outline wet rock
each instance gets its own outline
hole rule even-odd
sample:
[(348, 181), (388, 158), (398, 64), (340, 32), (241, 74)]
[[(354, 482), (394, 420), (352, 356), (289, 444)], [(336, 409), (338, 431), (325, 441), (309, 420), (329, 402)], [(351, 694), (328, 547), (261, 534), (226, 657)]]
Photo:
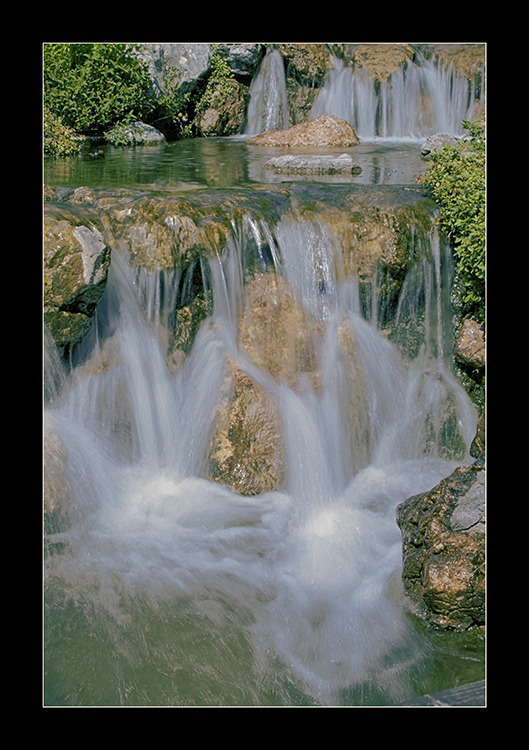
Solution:
[(44, 218), (44, 256), (43, 260), (44, 310), (44, 320), (56, 343), (62, 352), (81, 340), (90, 328), (93, 315), (105, 289), (110, 261), (110, 250), (99, 227), (89, 219), (65, 208), (48, 206)]
[(209, 461), (210, 478), (231, 488), (242, 495), (250, 496), (277, 489), (283, 485), (285, 477), (285, 462), (282, 425), (279, 410), (270, 395), (241, 369), (230, 362), (223, 395), (218, 408), (215, 426), (210, 446)]
[(222, 87), (212, 92), (211, 99), (208, 107), (199, 119), (198, 124), (202, 136), (207, 137), (237, 135), (242, 129), (245, 122), (247, 105), (249, 100), (249, 88), (234, 79), (223, 83)]
[(316, 86), (322, 86), (327, 69), (328, 56), (326, 50), (325, 45), (320, 43), (312, 44), (290, 43), (281, 43), (276, 46), (286, 64), (286, 76), (294, 78), (299, 82), (311, 87)]
[(380, 44), (361, 44), (355, 47), (353, 53), (353, 60), (355, 69), (366, 69), (371, 77), (376, 80), (383, 81), (391, 79), (391, 75), (398, 70), (405, 67), (409, 61), (413, 59), (415, 53), (412, 47), (408, 43), (401, 44), (384, 43)]
[(447, 67), (452, 66), (452, 69), (459, 75), (464, 75), (470, 80), (477, 76), (481, 75), (484, 69), (486, 60), (485, 58), (486, 50), (485, 44), (481, 43), (460, 44), (460, 43), (443, 43), (439, 44), (422, 44), (418, 46), (426, 58), (432, 58), (436, 63)]
[(466, 318), (462, 323), (456, 335), (454, 353), (457, 360), (478, 369), (485, 367), (486, 359), (486, 348), (484, 335), (480, 324), (472, 318)]
[(256, 274), (247, 285), (247, 305), (241, 320), (239, 338), (242, 349), (250, 356), (251, 360), (278, 382), (286, 382), (292, 389), (297, 389), (302, 381), (308, 377), (314, 388), (319, 389), (319, 371), (316, 350), (316, 343), (319, 333), (318, 327), (295, 298), (285, 279), (278, 280), (275, 273)]
[(233, 75), (238, 78), (247, 79), (249, 83), (254, 75), (262, 58), (263, 52), (263, 45), (258, 43), (215, 43), (215, 49), (216, 53), (226, 60)]
[[(252, 373), (251, 367), (247, 371), (231, 362), (216, 420), (211, 446), (209, 463), (211, 478), (246, 496), (279, 489), (283, 486), (285, 475), (285, 453), (282, 422), (274, 394), (274, 388), (265, 387)], [(295, 389), (303, 388), (308, 384), (317, 392), (321, 386), (321, 377), (315, 344), (320, 334), (318, 327), (303, 310), (283, 279), (279, 285), (275, 272), (259, 273), (247, 281), (246, 307), (241, 318), (239, 328), (239, 343), (241, 350), (265, 377)]]
[(268, 131), (248, 140), (248, 144), (263, 146), (326, 146), (345, 147), (357, 145), (359, 140), (352, 126), (347, 121), (332, 115), (325, 114), (313, 120), (295, 125), (290, 128), (284, 130)]
[(410, 498), (397, 507), (397, 522), (402, 532), (403, 544), (403, 584), (416, 613), (431, 625), (443, 629), (464, 630), (475, 625), (483, 625), (485, 621), (485, 463), (482, 457), (467, 467), (461, 466), (430, 491)]
[(426, 139), (421, 147), (421, 156), (427, 156), (440, 150), (446, 143), (454, 145), (458, 143), (458, 139), (454, 136), (446, 134), (436, 134), (430, 136)]
[(342, 174), (356, 172), (360, 172), (361, 169), (348, 154), (343, 154), (338, 156), (330, 155), (285, 155), (271, 159), (266, 163), (265, 167), (271, 171), (278, 173), (309, 174)]
[(167, 91), (170, 85), (176, 85), (177, 90), (183, 93), (190, 93), (194, 91), (208, 71), (211, 57), (211, 43), (149, 43), (143, 46), (141, 57), (148, 63), (151, 82), (151, 90), (157, 96)]
[(474, 458), (480, 458), (486, 449), (486, 412), (484, 410), (479, 419), (476, 429), (476, 434), (472, 442), (469, 453)]

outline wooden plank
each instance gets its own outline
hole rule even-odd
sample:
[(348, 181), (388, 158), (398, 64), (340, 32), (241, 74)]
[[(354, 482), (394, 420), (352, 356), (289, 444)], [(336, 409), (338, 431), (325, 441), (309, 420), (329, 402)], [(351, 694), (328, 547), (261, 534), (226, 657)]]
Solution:
[(486, 707), (485, 680), (458, 687), (457, 687), (397, 704), (397, 706), (424, 707)]

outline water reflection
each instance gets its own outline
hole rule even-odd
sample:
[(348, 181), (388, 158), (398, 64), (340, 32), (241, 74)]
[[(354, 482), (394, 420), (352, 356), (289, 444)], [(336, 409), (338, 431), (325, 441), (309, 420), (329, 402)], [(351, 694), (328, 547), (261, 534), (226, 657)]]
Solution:
[[(264, 168), (270, 158), (286, 153), (293, 154), (322, 153), (322, 148), (266, 148), (253, 146), (238, 138), (212, 138), (208, 139), (195, 139), (131, 148), (117, 148), (109, 146), (98, 146), (99, 158), (91, 159), (89, 155), (57, 159), (46, 157), (44, 161), (44, 182), (49, 185), (76, 186), (84, 185), (167, 191), (209, 187), (220, 188), (257, 182), (308, 181), (306, 176), (273, 174)], [(420, 157), (420, 143), (382, 142), (362, 143), (352, 148), (325, 149), (325, 153), (349, 153), (362, 169), (361, 174), (345, 175), (318, 175), (308, 179), (325, 183), (386, 184), (415, 184), (418, 176), (425, 172), (425, 161)]]

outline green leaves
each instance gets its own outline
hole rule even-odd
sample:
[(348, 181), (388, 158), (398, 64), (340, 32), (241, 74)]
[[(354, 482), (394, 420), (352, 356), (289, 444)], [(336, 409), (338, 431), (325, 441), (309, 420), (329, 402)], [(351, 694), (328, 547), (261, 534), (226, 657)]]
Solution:
[(463, 127), (469, 131), (469, 136), (455, 145), (445, 144), (442, 149), (432, 155), (431, 161), (422, 182), (439, 205), (441, 227), (452, 243), (456, 262), (457, 284), (464, 314), (471, 314), (481, 321), (485, 318), (486, 231), (486, 140), (484, 119), (473, 122), (463, 121)]
[(66, 126), (81, 134), (91, 131), (102, 132), (130, 114), (139, 115), (149, 89), (148, 67), (134, 54), (138, 46), (121, 43), (76, 44), (54, 43), (44, 45), (43, 58), (44, 101), (48, 110)]

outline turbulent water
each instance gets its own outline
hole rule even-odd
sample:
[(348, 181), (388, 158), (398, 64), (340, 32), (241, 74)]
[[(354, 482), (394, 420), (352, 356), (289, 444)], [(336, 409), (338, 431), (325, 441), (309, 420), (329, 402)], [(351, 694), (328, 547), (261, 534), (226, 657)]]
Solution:
[[(295, 388), (256, 365), (239, 345), (238, 330), (246, 302), (245, 246), (239, 232), (209, 265), (215, 311), (201, 328), (188, 359), (176, 369), (166, 359), (168, 321), (179, 286), (178, 272), (133, 272), (126, 257), (114, 253), (106, 292), (78, 365), (66, 374), (48, 345), (45, 430), (61, 467), (61, 487), (73, 500), (66, 529), (46, 536), (45, 589), (45, 701), (47, 705), (297, 705), (385, 705), (450, 684), (481, 660), (432, 643), (407, 614), (401, 581), (401, 536), (395, 520), (396, 505), (412, 495), (427, 490), (468, 458), (467, 449), (475, 431), (476, 412), (450, 371), (450, 352), (445, 350), (446, 327), (443, 267), (450, 262), (441, 245), (434, 240), (431, 262), (410, 274), (401, 296), (401, 316), (420, 297), (427, 302), (424, 342), (412, 363), (381, 333), (375, 316), (361, 312), (356, 278), (339, 275), (340, 241), (320, 224), (285, 217), (273, 231), (260, 229), (274, 271), (324, 333), (318, 346), (319, 388), (301, 378)], [(287, 466), (285, 483), (278, 490), (246, 498), (206, 478), (208, 444), (229, 360), (244, 370), (277, 402), (283, 424)], [(457, 429), (449, 435), (439, 427), (447, 399), (457, 403)], [(355, 344), (350, 358), (344, 354), (344, 337)], [(47, 470), (51, 481), (55, 462), (48, 458)]]
[[(476, 423), (476, 411), (453, 375), (451, 364), (450, 256), (434, 232), (429, 247), (410, 269), (401, 289), (394, 323), (403, 336), (420, 320), (420, 340), (410, 359), (387, 333), (375, 276), (368, 301), (359, 297), (359, 279), (343, 269), (343, 239), (321, 220), (286, 215), (274, 226), (248, 218), (233, 227), (233, 237), (202, 264), (213, 306), (185, 360), (168, 357), (168, 337), (184, 283), (182, 272), (132, 270), (125, 249), (113, 252), (107, 287), (89, 336), (67, 366), (62, 364), (50, 336), (45, 338), (44, 396), (45, 481), (68, 510), (46, 533), (44, 575), (44, 705), (52, 706), (381, 706), (483, 678), (482, 645), (462, 636), (425, 630), (409, 611), (401, 583), (402, 543), (395, 507), (408, 497), (427, 490), (467, 461)], [(452, 79), (444, 97), (445, 72), (425, 66), (394, 75), (391, 87), (377, 93), (384, 105), (374, 104), (372, 84), (336, 64), (314, 107), (350, 120), (361, 138), (416, 137), (431, 129), (456, 133), (470, 105)], [(64, 160), (47, 166), (46, 181), (56, 184), (148, 185), (167, 189), (229, 184), (263, 179), (259, 159), (243, 142), (177, 143), (183, 161), (176, 163), (174, 144), (122, 154), (110, 149), (101, 163)], [(233, 365), (259, 386), (281, 417), (285, 474), (277, 490), (245, 497), (208, 477), (212, 432)], [(248, 305), (248, 273), (261, 263), (266, 274), (275, 273), (280, 294), (290, 294), (311, 330), (292, 329), (291, 341), (314, 339), (315, 361), (313, 372), (295, 371), (295, 378), (276, 376), (241, 344), (241, 320), (253, 322)], [(283, 73), (276, 54), (269, 54), (253, 85), (248, 127), (253, 131), (287, 126)], [(420, 160), (418, 149), (386, 155), (357, 147), (367, 182), (411, 182)], [(434, 121), (425, 122), (419, 98), (429, 86), (435, 99)]]
[[(471, 119), (477, 93), (469, 87), (468, 80), (452, 70), (428, 60), (420, 60), (394, 72), (390, 81), (381, 81), (378, 85), (366, 69), (357, 71), (343, 65), (341, 60), (335, 57), (327, 82), (318, 95), (311, 112), (312, 119), (323, 114), (331, 114), (349, 121), (362, 142), (377, 139), (404, 140), (420, 140), (433, 133), (444, 133), (459, 136), (463, 134), (462, 121)], [(483, 90), (478, 96), (483, 100)]]

